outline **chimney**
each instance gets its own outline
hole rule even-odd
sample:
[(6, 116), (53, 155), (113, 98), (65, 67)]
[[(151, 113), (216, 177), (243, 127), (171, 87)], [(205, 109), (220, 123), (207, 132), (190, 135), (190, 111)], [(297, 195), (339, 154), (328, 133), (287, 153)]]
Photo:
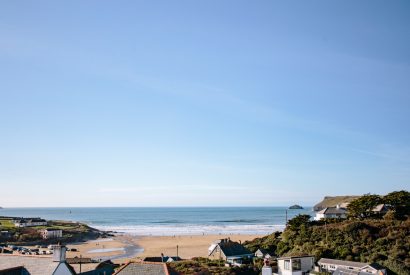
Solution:
[(65, 262), (66, 260), (66, 247), (63, 245), (59, 244), (55, 246), (53, 250), (53, 261), (56, 262)]
[(273, 274), (272, 269), (269, 264), (269, 260), (265, 258), (264, 261), (264, 265), (262, 269), (262, 275), (271, 275)]

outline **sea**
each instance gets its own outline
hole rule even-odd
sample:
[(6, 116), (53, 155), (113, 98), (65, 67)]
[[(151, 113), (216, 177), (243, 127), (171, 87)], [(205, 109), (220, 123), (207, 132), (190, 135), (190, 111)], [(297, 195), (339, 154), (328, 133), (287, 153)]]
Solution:
[(77, 207), (73, 208), (8, 208), (0, 209), (0, 216), (27, 217), (40, 217), (49, 220), (62, 220), (80, 222), (101, 230), (112, 231), (138, 236), (162, 236), (185, 235), (206, 235), (213, 234), (217, 235), (238, 234), (252, 234), (265, 235), (277, 231), (282, 231), (285, 227), (286, 219), (290, 219), (299, 214), (313, 215), (312, 207), (304, 207), (304, 209), (288, 209), (288, 207)]

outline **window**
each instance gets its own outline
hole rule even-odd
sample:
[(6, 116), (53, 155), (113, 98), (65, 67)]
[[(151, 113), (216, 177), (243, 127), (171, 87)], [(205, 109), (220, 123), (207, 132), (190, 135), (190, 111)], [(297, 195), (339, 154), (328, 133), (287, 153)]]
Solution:
[(292, 260), (292, 271), (300, 271), (301, 269), (301, 259), (296, 259)]
[(284, 269), (286, 270), (290, 270), (290, 260), (284, 260)]

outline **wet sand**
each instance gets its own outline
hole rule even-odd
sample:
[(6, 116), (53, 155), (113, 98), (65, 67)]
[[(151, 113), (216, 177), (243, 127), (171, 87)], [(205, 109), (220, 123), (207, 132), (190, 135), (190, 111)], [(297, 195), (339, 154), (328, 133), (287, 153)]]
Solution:
[(70, 251), (67, 252), (67, 257), (85, 257), (89, 258), (106, 260), (107, 259), (115, 260), (116, 259), (122, 259), (126, 260), (134, 257), (138, 254), (142, 252), (142, 248), (135, 242), (135, 238), (125, 235), (119, 235), (112, 238), (100, 239), (90, 241), (83, 243), (69, 244), (66, 246), (70, 249), (74, 248), (78, 250), (76, 252)]

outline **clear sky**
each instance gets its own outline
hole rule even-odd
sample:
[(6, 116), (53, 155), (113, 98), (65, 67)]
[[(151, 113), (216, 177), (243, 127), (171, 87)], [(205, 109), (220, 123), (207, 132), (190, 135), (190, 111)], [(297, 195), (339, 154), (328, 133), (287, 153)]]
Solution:
[(410, 1), (402, 1), (182, 1), (13, 1), (0, 1), (0, 206), (273, 206), (293, 204), (312, 205), (326, 195), (339, 195), (373, 193), (383, 194), (410, 187)]

